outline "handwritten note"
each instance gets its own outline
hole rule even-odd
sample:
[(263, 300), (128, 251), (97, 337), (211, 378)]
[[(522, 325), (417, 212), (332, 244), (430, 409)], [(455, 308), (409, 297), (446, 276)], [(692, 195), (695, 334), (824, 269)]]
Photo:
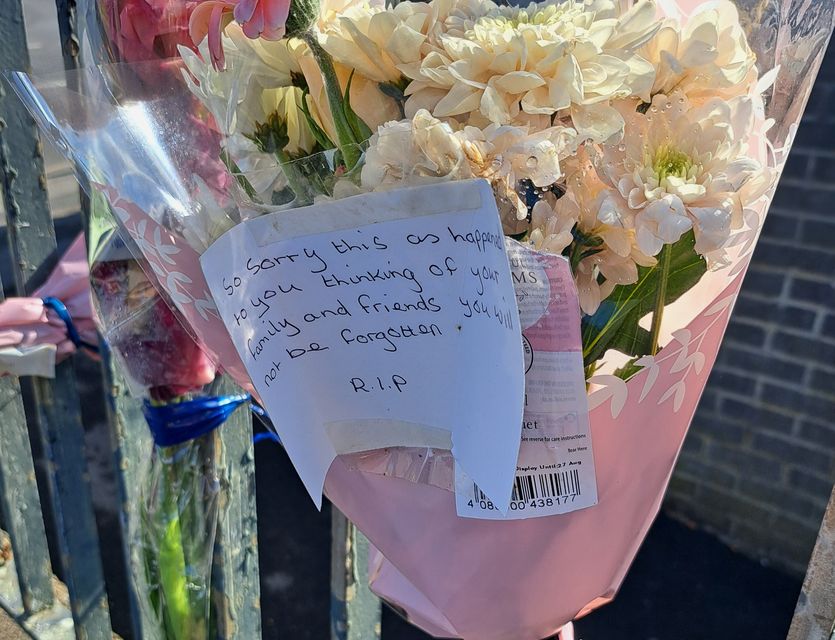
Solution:
[(202, 268), (225, 325), (308, 491), (319, 505), (326, 471), (337, 454), (393, 446), (428, 446), (452, 449), (458, 464), (500, 508), (509, 504), (518, 451), (524, 392), (524, 368), (519, 317), (501, 226), (492, 192), (487, 182), (476, 180), (369, 194), (266, 215), (236, 226), (211, 246), (201, 258)]

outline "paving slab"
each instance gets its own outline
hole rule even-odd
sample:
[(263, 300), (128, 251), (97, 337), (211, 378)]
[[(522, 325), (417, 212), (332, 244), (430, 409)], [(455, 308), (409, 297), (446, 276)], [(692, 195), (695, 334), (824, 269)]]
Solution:
[(0, 609), (0, 639), (5, 640), (31, 640), (30, 638), (4, 610)]

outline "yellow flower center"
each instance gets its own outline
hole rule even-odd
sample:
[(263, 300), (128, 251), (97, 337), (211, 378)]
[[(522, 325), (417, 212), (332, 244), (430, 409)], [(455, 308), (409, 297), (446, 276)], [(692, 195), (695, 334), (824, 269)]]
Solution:
[(477, 18), (465, 35), (467, 39), (479, 41), (488, 41), (500, 34), (517, 34), (530, 28), (547, 40), (559, 39), (568, 35), (560, 32), (573, 23), (582, 13), (582, 6), (578, 7), (571, 3), (565, 3), (561, 5), (543, 4), (533, 4), (525, 9), (510, 7), (499, 7), (497, 12)]
[(492, 20), (498, 25), (517, 30), (523, 25), (531, 25), (544, 26), (552, 24), (558, 21), (553, 12), (540, 11), (530, 14), (524, 10), (520, 10), (517, 14), (513, 16), (490, 18), (483, 18), (485, 22)]
[(652, 167), (660, 184), (667, 176), (674, 176), (686, 180), (693, 165), (691, 158), (686, 154), (670, 146), (662, 146), (657, 149), (653, 158)]

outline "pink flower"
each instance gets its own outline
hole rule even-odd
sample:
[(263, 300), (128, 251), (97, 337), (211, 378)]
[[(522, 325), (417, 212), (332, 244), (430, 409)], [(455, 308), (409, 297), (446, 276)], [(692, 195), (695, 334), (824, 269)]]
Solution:
[(188, 33), (190, 12), (198, 4), (198, 0), (99, 0), (102, 14), (106, 17), (105, 26), (108, 41), (116, 47), (114, 53), (120, 60), (132, 62), (178, 57), (177, 47), (182, 45), (194, 48)]
[(215, 68), (222, 69), (225, 63), (221, 37), (222, 31), (233, 19), (240, 24), (245, 35), (252, 39), (263, 38), (267, 40), (279, 40), (285, 35), (285, 25), (289, 12), (290, 0), (206, 0), (195, 8), (191, 15), (189, 25), (190, 35), (194, 43), (199, 44), (207, 35), (211, 59)]
[[(141, 267), (135, 260), (118, 258), (109, 260), (105, 249), (100, 260), (94, 263), (90, 271), (90, 282), (97, 299), (100, 319), (109, 330), (108, 342), (113, 350), (120, 354), (125, 369), (134, 383), (148, 390), (153, 399), (165, 401), (196, 391), (213, 381), (218, 370), (202, 348), (190, 335), (145, 275)], [(124, 249), (115, 238), (113, 244), (115, 253)]]

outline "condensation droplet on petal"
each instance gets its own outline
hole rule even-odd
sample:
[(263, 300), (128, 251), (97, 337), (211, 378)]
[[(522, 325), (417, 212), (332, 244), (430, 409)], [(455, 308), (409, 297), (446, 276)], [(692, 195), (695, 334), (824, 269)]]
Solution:
[(531, 155), (527, 158), (526, 162), (526, 166), (531, 169), (535, 168), (538, 164), (538, 160), (536, 156)]

